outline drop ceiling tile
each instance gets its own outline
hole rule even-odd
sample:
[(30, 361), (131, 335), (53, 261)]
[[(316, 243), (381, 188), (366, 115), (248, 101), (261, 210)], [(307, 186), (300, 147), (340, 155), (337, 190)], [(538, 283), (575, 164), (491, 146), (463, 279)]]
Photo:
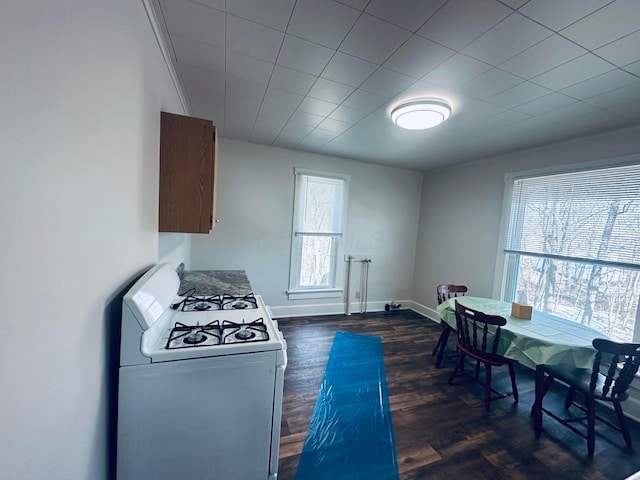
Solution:
[(225, 53), (224, 49), (207, 44), (175, 34), (172, 37), (172, 43), (178, 64), (187, 64), (203, 68), (214, 71), (225, 72)]
[(243, 110), (239, 110), (227, 108), (225, 116), (225, 135), (229, 136), (232, 138), (237, 138), (245, 140), (249, 140), (255, 119), (255, 115), (252, 114)]
[(225, 12), (186, 0), (161, 0), (161, 5), (167, 27), (170, 33), (175, 33), (188, 38), (219, 47), (224, 48), (225, 44)]
[(326, 130), (340, 134), (349, 129), (353, 124), (330, 118), (327, 118), (318, 125), (318, 129)]
[(356, 10), (331, 0), (298, 0), (295, 7), (291, 20), (287, 29), (287, 33), (330, 48), (336, 49), (359, 17), (360, 13)]
[(446, 100), (455, 107), (456, 100), (460, 95), (455, 91), (436, 85), (432, 84), (422, 80), (418, 80), (393, 99), (393, 103), (404, 101), (419, 97), (423, 98), (427, 97), (432, 98), (441, 98)]
[(603, 93), (602, 94), (585, 99), (584, 102), (601, 108), (608, 109), (624, 104), (636, 103), (636, 102), (640, 101), (640, 79), (638, 82)]
[(225, 87), (225, 75), (221, 72), (209, 70), (187, 64), (180, 64), (178, 67), (178, 71), (187, 89), (194, 87), (205, 90), (209, 89), (212, 95), (224, 95)]
[(228, 52), (226, 60), (226, 71), (228, 75), (240, 78), (251, 79), (256, 82), (266, 84), (269, 82), (274, 65), (271, 63), (241, 54), (232, 52)]
[(507, 110), (494, 115), (489, 117), (483, 120), (483, 126), (486, 125), (490, 127), (489, 130), (490, 131), (497, 127), (513, 125), (515, 123), (531, 118), (531, 116), (527, 114), (513, 110)]
[(258, 116), (258, 119), (255, 124), (250, 139), (251, 142), (260, 143), (268, 145), (272, 144), (276, 138), (277, 138), (284, 126), (284, 123), (275, 122), (273, 119)]
[(264, 97), (263, 104), (267, 103), (277, 105), (293, 110), (297, 109), (304, 97), (300, 95), (275, 88), (269, 86)]
[(546, 28), (515, 12), (467, 46), (461, 52), (465, 54), (493, 65), (498, 65), (515, 55), (539, 42), (553, 33)]
[(408, 39), (411, 33), (392, 24), (378, 19), (370, 15), (362, 14), (340, 47), (340, 51), (374, 63), (381, 64), (402, 44)]
[(200, 118), (204, 118), (212, 120), (217, 125), (221, 126), (224, 122), (224, 102), (218, 100), (224, 97), (224, 90), (218, 92), (216, 96), (211, 96), (211, 88), (204, 88), (191, 85), (188, 90), (188, 98), (192, 105), (193, 115)]
[(453, 109), (452, 115), (445, 125), (449, 124), (451, 121), (451, 125), (467, 125), (476, 130), (478, 126), (478, 121), (504, 111), (504, 108), (487, 102), (467, 97), (460, 100), (458, 108)]
[(355, 87), (359, 86), (365, 80), (378, 68), (378, 65), (341, 52), (336, 52), (325, 68), (321, 75), (324, 78)]
[(518, 10), (519, 12), (534, 20), (543, 24), (554, 30), (560, 30), (590, 14), (609, 3), (613, 0), (582, 0), (578, 1), (538, 0), (532, 0)]
[(548, 94), (551, 93), (547, 88), (541, 87), (530, 82), (524, 82), (487, 99), (487, 101), (501, 106), (505, 108), (512, 108)]
[(561, 90), (562, 93), (568, 96), (582, 100), (591, 97), (598, 95), (602, 93), (635, 83), (639, 81), (637, 77), (621, 70), (613, 70)]
[(313, 130), (313, 126), (304, 125), (297, 123), (293, 123), (289, 122), (280, 133), (275, 143), (278, 144), (285, 142), (288, 144), (297, 144), (303, 139)]
[(340, 3), (351, 7), (357, 10), (362, 11), (365, 9), (370, 0), (336, 0)]
[(351, 94), (356, 89), (350, 86), (322, 78), (319, 78), (309, 92), (308, 96), (318, 99), (323, 100), (337, 104), (339, 104)]
[(376, 16), (408, 30), (414, 32), (436, 12), (442, 5), (446, 3), (446, 0), (432, 0), (428, 1), (422, 0), (395, 0), (391, 2), (387, 0), (372, 0), (366, 8), (366, 13)]
[(522, 79), (511, 74), (494, 68), (465, 84), (457, 90), (463, 94), (478, 99), (483, 100), (495, 95), (516, 85), (523, 82)]
[(259, 3), (252, 0), (226, 0), (226, 11), (231, 14), (280, 31), (284, 32), (289, 21), (295, 0), (261, 0)]
[(421, 79), (422, 80), (451, 89), (456, 89), (462, 85), (486, 72), (492, 68), (490, 65), (462, 54), (458, 53), (447, 60)]
[(227, 50), (230, 51), (240, 53), (270, 62), (275, 63), (284, 35), (283, 33), (273, 29), (231, 15), (227, 15)]
[(381, 67), (361, 85), (360, 89), (389, 98), (393, 97), (410, 86), (416, 81), (415, 78)]
[(337, 136), (336, 133), (316, 128), (300, 142), (299, 146), (300, 145), (311, 150), (315, 150), (319, 148)]
[(609, 112), (629, 119), (635, 122), (640, 122), (640, 100), (635, 102), (627, 102), (608, 109)]
[(269, 86), (281, 90), (301, 95), (306, 95), (318, 77), (277, 65), (276, 65), (273, 72)]
[(640, 26), (640, 9), (637, 0), (617, 0), (564, 29), (559, 33), (589, 49), (593, 50), (638, 30)]
[(351, 108), (369, 113), (388, 101), (388, 99), (382, 96), (359, 89), (357, 89), (344, 101), (342, 105)]
[(357, 123), (369, 114), (369, 112), (364, 111), (342, 105), (340, 105), (330, 114), (328, 118), (334, 119), (353, 124)]
[(595, 124), (601, 124), (611, 126), (624, 122), (620, 117), (595, 107), (582, 102), (577, 102), (568, 106), (538, 116), (538, 119), (560, 124), (568, 125), (573, 129), (580, 129), (586, 127), (590, 128)]
[(623, 69), (628, 72), (640, 77), (640, 61), (639, 61), (628, 65), (624, 66)]
[(587, 51), (574, 43), (569, 41), (557, 34), (553, 35), (513, 57), (500, 65), (500, 68), (509, 72), (527, 79), (543, 73), (571, 60), (587, 53)]
[(640, 31), (634, 33), (606, 45), (594, 51), (595, 54), (619, 66), (624, 66), (640, 60)]
[(309, 113), (325, 117), (329, 115), (337, 106), (337, 104), (316, 99), (308, 97), (303, 100), (298, 108), (298, 111)]
[(286, 108), (280, 105), (276, 105), (271, 103), (265, 103), (263, 102), (258, 113), (256, 122), (266, 124), (271, 123), (275, 126), (278, 126), (278, 132), (280, 131), (293, 115), (295, 111), (294, 109)]
[(257, 114), (265, 94), (266, 88), (266, 84), (260, 84), (250, 81), (234, 77), (227, 77), (225, 99), (227, 107), (239, 110), (243, 110), (255, 117)]
[(550, 94), (531, 101), (516, 107), (514, 109), (530, 115), (540, 115), (550, 111), (576, 103), (576, 100), (561, 94), (555, 93)]
[(421, 78), (456, 52), (424, 38), (414, 35), (407, 40), (384, 64), (385, 67), (416, 78)]
[(502, 4), (503, 3), (515, 9), (519, 8), (530, 0), (500, 0)]
[(328, 48), (287, 34), (277, 60), (277, 64), (296, 70), (313, 75), (319, 75), (323, 70), (331, 58), (334, 51)]
[(559, 90), (614, 69), (613, 65), (601, 59), (590, 53), (584, 55), (533, 78), (533, 82), (543, 86), (552, 90)]
[(197, 2), (213, 8), (223, 11), (225, 10), (225, 0), (200, 0)]
[(326, 118), (322, 115), (318, 115), (304, 111), (298, 109), (294, 114), (289, 121), (289, 123), (294, 124), (298, 124), (311, 127), (315, 127)]
[(273, 144), (273, 143), (277, 137), (279, 132), (274, 131), (268, 127), (264, 130), (260, 128), (256, 127), (253, 130), (249, 140), (251, 142), (269, 146)]
[(451, 0), (444, 5), (423, 27), (418, 30), (418, 35), (428, 38), (455, 50), (460, 50), (512, 13), (511, 9), (494, 0)]

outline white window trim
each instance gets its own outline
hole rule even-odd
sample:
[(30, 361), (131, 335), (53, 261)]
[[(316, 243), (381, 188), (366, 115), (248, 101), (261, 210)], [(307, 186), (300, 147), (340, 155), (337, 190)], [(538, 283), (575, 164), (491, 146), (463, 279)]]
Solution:
[[(294, 172), (294, 181), (295, 186), (291, 238), (289, 284), (289, 288), (286, 292), (290, 300), (299, 300), (343, 297), (344, 291), (344, 262), (339, 260), (343, 257), (344, 247), (344, 238), (346, 234), (346, 220), (348, 208), (348, 198), (350, 175), (339, 173), (295, 167)], [(303, 233), (295, 230), (298, 220), (297, 215), (301, 214), (298, 204), (300, 186), (298, 180), (298, 175), (307, 175), (344, 180), (341, 226), (339, 233), (327, 234), (337, 239), (336, 253), (334, 260), (334, 285), (330, 287), (313, 287), (302, 289), (296, 288), (298, 276), (300, 255), (294, 253), (294, 249), (300, 248), (296, 237)]]

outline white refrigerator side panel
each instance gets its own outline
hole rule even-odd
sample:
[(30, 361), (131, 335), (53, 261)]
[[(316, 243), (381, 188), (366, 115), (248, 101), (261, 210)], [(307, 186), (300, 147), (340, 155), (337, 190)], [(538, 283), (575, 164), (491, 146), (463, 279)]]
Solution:
[(269, 477), (274, 397), (274, 384), (276, 376), (276, 352), (256, 353), (124, 367), (120, 368), (117, 475), (118, 480), (196, 480), (213, 479), (236, 480), (265, 480)]

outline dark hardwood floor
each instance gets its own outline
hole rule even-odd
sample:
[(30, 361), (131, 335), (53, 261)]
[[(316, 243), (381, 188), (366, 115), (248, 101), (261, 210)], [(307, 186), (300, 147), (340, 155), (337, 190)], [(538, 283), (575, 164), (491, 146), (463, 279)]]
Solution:
[[(444, 480), (471, 479), (594, 479), (621, 480), (640, 469), (640, 456), (625, 449), (621, 434), (608, 427), (597, 425), (595, 458), (588, 460), (586, 441), (546, 416), (543, 421), (544, 432), (538, 441), (534, 437), (530, 414), (534, 393), (533, 371), (521, 366), (517, 367), (517, 380), (520, 399), (517, 405), (509, 397), (492, 402), (492, 413), (486, 413), (483, 406), (483, 388), (469, 375), (458, 378), (449, 386), (447, 380), (453, 366), (451, 359), (444, 359), (440, 369), (436, 369), (431, 353), (441, 331), (439, 325), (411, 311), (403, 311), (280, 319), (279, 323), (288, 343), (289, 363), (285, 379), (279, 473), (278, 480), (289, 480), (294, 478), (334, 335), (338, 331), (380, 336), (383, 342), (385, 365), (400, 478)], [(508, 391), (510, 387), (508, 370), (504, 367), (494, 370), (494, 386), (500, 391)], [(545, 405), (561, 409), (565, 391), (558, 385), (545, 398)], [(629, 423), (636, 451), (640, 448), (640, 427), (634, 422)], [(450, 338), (448, 355), (454, 355), (453, 342)]]

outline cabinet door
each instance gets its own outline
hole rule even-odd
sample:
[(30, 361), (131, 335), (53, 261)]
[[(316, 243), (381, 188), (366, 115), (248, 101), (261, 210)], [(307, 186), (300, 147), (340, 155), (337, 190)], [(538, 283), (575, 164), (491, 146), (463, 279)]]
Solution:
[(159, 232), (207, 233), (213, 228), (215, 166), (217, 150), (214, 146), (214, 127), (212, 121), (161, 112), (160, 169), (159, 208)]

